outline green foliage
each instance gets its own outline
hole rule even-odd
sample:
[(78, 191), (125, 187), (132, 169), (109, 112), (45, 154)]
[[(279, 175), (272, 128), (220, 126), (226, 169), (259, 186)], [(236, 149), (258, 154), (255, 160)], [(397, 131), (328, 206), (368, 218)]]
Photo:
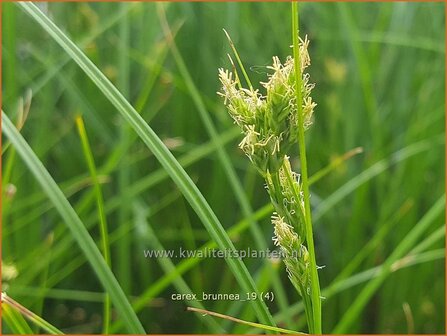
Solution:
[[(122, 311), (136, 315), (147, 333), (210, 333), (210, 318), (227, 332), (262, 332), (253, 327), (185, 311), (188, 302), (173, 302), (169, 296), (187, 288), (177, 286), (183, 282), (195, 293), (245, 293), (228, 264), (222, 259), (171, 258), (172, 264), (144, 258), (143, 250), (149, 248), (148, 232), (166, 249), (219, 247), (217, 237), (209, 233), (195, 210), (172, 179), (172, 170), (166, 169), (139, 136), (158, 138), (186, 171), (221, 224), (219, 230), (237, 248), (275, 248), (270, 217), (273, 210), (262, 179), (237, 147), (240, 129), (233, 124), (216, 92), (220, 89), (215, 69), (232, 67), (225, 54), (232, 51), (221, 28), (228, 30), (253, 83), (265, 82), (274, 54), (284, 63), (291, 54), (290, 3), (165, 3), (163, 7), (178, 51), (176, 55), (162, 25), (159, 3), (41, 3), (37, 4), (93, 64), (139, 113), (131, 113), (135, 126), (151, 125), (152, 136), (144, 126), (138, 136), (107, 98), (46, 31), (14, 3), (2, 3), (3, 109), (23, 138), (60, 188), (88, 234), (82, 241), (70, 231), (69, 221), (64, 220), (14, 145), (10, 145), (3, 123), (2, 261), (17, 267), (17, 277), (7, 281), (6, 293), (65, 333), (101, 333), (105, 290), (95, 272), (112, 273), (103, 261), (95, 184), (87, 166), (74, 119), (82, 113), (104, 200), (113, 272), (124, 295), (118, 300), (109, 284), (114, 311), (111, 330), (117, 333), (128, 332), (129, 323)], [(444, 193), (445, 26), (444, 3), (322, 3), (312, 2), (300, 4), (300, 36), (309, 36), (312, 63), (306, 70), (318, 88), (312, 91), (312, 99), (317, 103), (311, 120), (315, 126), (305, 132), (317, 264), (326, 267), (319, 271), (322, 293), (323, 333), (330, 333), (362, 295), (346, 333), (445, 333), (444, 222), (443, 205), (415, 241), (412, 231)], [(304, 307), (281, 262), (247, 258), (243, 259), (256, 287), (275, 293), (275, 300), (265, 303), (277, 325), (292, 330), (306, 330)], [(248, 302), (211, 301), (202, 303), (205, 309), (257, 323), (259, 315)], [(293, 145), (288, 153), (292, 167), (299, 172), (298, 148)], [(362, 146), (363, 153), (341, 160), (345, 153)], [(86, 239), (95, 256), (96, 265), (85, 252)], [(28, 89), (32, 89), (32, 101), (24, 124), (20, 126), (30, 101)], [(4, 334), (14, 331), (8, 323), (2, 324)], [(150, 223), (152, 231), (143, 232), (143, 223)], [(145, 215), (133, 209), (142, 203)], [(125, 266), (116, 262), (130, 256)], [(389, 257), (399, 259), (389, 268)], [(278, 284), (285, 294), (279, 301)]]

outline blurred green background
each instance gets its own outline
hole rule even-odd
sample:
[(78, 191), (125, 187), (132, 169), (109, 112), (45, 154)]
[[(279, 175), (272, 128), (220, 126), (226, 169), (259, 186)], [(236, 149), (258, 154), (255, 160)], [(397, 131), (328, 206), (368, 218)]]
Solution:
[[(311, 187), (318, 264), (326, 266), (319, 273), (322, 288), (332, 288), (323, 303), (323, 331), (329, 334), (371, 278), (371, 268), (381, 265), (444, 192), (445, 86), (445, 12), (443, 3), (395, 3), (300, 3), (300, 35), (310, 38), (311, 81), (317, 84), (312, 94), (317, 106), (312, 127), (306, 132), (309, 174), (315, 174), (348, 151), (361, 146), (364, 152), (340, 163)], [(30, 111), (21, 133), (65, 193), (95, 240), (99, 242), (97, 210), (87, 166), (75, 124), (75, 115), (82, 114), (101, 178), (111, 239), (112, 269), (131, 302), (148, 293), (138, 315), (148, 333), (215, 333), (220, 325), (226, 333), (262, 332), (235, 323), (185, 311), (186, 302), (170, 300), (171, 295), (185, 288), (176, 281), (159, 281), (172, 271), (167, 260), (144, 258), (143, 248), (194, 249), (211, 240), (205, 228), (158, 162), (92, 82), (39, 25), (14, 4), (2, 3), (2, 89), (3, 111), (16, 122), (21, 98), (26, 104), (33, 90)], [(274, 54), (282, 59), (291, 54), (290, 3), (166, 3), (163, 7), (181, 57), (174, 57), (160, 22), (160, 4), (151, 3), (39, 3), (40, 8), (65, 32), (132, 103), (184, 166), (227, 230), (245, 217), (199, 112), (202, 103), (210, 116), (254, 212), (269, 203), (263, 181), (237, 146), (241, 137), (216, 93), (220, 88), (216, 72), (219, 67), (231, 68), (226, 55), (231, 50), (221, 28), (230, 32), (253, 83), (265, 81)], [(3, 291), (66, 333), (100, 333), (102, 325), (102, 287), (75, 241), (18, 155), (9, 148), (2, 155), (3, 186), (2, 233)], [(395, 267), (346, 333), (445, 333), (445, 304), (444, 215), (432, 221), (421, 239), (417, 258), (410, 256)], [(280, 296), (276, 290), (281, 286), (283, 297), (267, 304), (281, 326), (305, 332), (305, 316), (295, 305), (300, 299), (287, 278), (284, 264), (269, 260), (243, 259), (259, 286)], [(240, 293), (240, 289), (224, 260), (202, 259), (181, 276), (193, 293)], [(248, 302), (202, 301), (206, 309), (256, 322), (256, 316)], [(238, 249), (261, 246), (247, 225), (231, 237)], [(273, 248), (269, 210), (256, 220), (264, 245)], [(184, 62), (192, 80), (188, 80), (178, 62)], [(300, 170), (296, 153), (291, 153), (295, 170)], [(3, 323), (4, 334), (12, 331)], [(174, 266), (184, 260), (173, 258)], [(334, 291), (334, 282), (342, 285)]]

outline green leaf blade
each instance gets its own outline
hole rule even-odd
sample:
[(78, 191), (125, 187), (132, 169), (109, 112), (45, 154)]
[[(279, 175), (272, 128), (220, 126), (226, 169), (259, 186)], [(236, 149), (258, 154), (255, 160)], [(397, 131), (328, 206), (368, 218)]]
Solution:
[[(47, 31), (53, 38), (72, 58), (89, 77), (132, 127), (165, 169), (179, 188), (207, 229), (213, 239), (221, 249), (227, 251), (234, 250), (234, 246), (214, 213), (197, 187), (162, 141), (137, 112), (105, 76), (101, 72), (82, 52), (55, 24), (32, 3), (21, 1), (18, 5)], [(244, 263), (238, 259), (227, 258), (226, 260), (231, 270), (243, 291), (248, 292), (256, 292), (256, 287), (254, 281)], [(264, 324), (275, 324), (266, 305), (262, 299), (251, 301), (259, 320)]]
[(130, 332), (135, 333), (145, 333), (145, 331), (116, 279), (103, 258), (94, 241), (78, 216), (54, 180), (25, 140), (20, 134), (6, 115), (2, 111), (2, 128), (5, 135), (11, 142), (23, 160), (59, 213), (68, 227), (104, 287), (110, 295), (112, 301), (125, 322)]

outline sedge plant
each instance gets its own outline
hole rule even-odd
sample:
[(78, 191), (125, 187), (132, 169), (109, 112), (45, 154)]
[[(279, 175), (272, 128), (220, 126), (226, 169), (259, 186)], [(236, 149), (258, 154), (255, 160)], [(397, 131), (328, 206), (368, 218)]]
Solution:
[[(311, 92), (315, 85), (310, 82), (309, 74), (305, 72), (310, 63), (308, 51), (309, 39), (298, 39), (298, 21), (297, 4), (292, 2), (293, 57), (288, 56), (283, 64), (278, 57), (274, 56), (272, 65), (267, 67), (271, 71), (266, 82), (261, 84), (265, 93), (263, 94), (253, 87), (231, 40), (230, 44), (249, 88), (244, 88), (234, 65), (233, 72), (219, 68), (219, 77), (222, 87), (220, 93), (231, 117), (240, 128), (244, 136), (239, 146), (266, 182), (266, 187), (275, 211), (271, 217), (274, 230), (274, 243), (280, 248), (290, 281), (303, 299), (309, 332), (313, 334), (321, 334), (321, 300), (312, 229), (306, 159), (304, 132), (311, 124), (313, 112), (316, 105), (311, 96)], [(301, 175), (293, 171), (288, 154), (298, 143), (301, 166)]]

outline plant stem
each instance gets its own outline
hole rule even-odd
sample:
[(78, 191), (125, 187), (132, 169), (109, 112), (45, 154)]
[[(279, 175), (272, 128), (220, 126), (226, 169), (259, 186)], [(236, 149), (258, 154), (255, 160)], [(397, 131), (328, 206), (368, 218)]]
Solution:
[(293, 48), (295, 67), (294, 66), (296, 82), (295, 83), (296, 101), (298, 112), (298, 139), (301, 167), (301, 173), (303, 193), (304, 198), (305, 214), (306, 239), (308, 251), (310, 257), (311, 295), (313, 314), (313, 327), (309, 326), (311, 333), (318, 334), (322, 334), (321, 317), (321, 304), (319, 280), (318, 275), (315, 252), (311, 217), (309, 185), (307, 169), (306, 151), (304, 133), (304, 123), (302, 111), (301, 72), (301, 66), (298, 37), (299, 35), (299, 26), (298, 3), (294, 1), (292, 3), (292, 30)]

